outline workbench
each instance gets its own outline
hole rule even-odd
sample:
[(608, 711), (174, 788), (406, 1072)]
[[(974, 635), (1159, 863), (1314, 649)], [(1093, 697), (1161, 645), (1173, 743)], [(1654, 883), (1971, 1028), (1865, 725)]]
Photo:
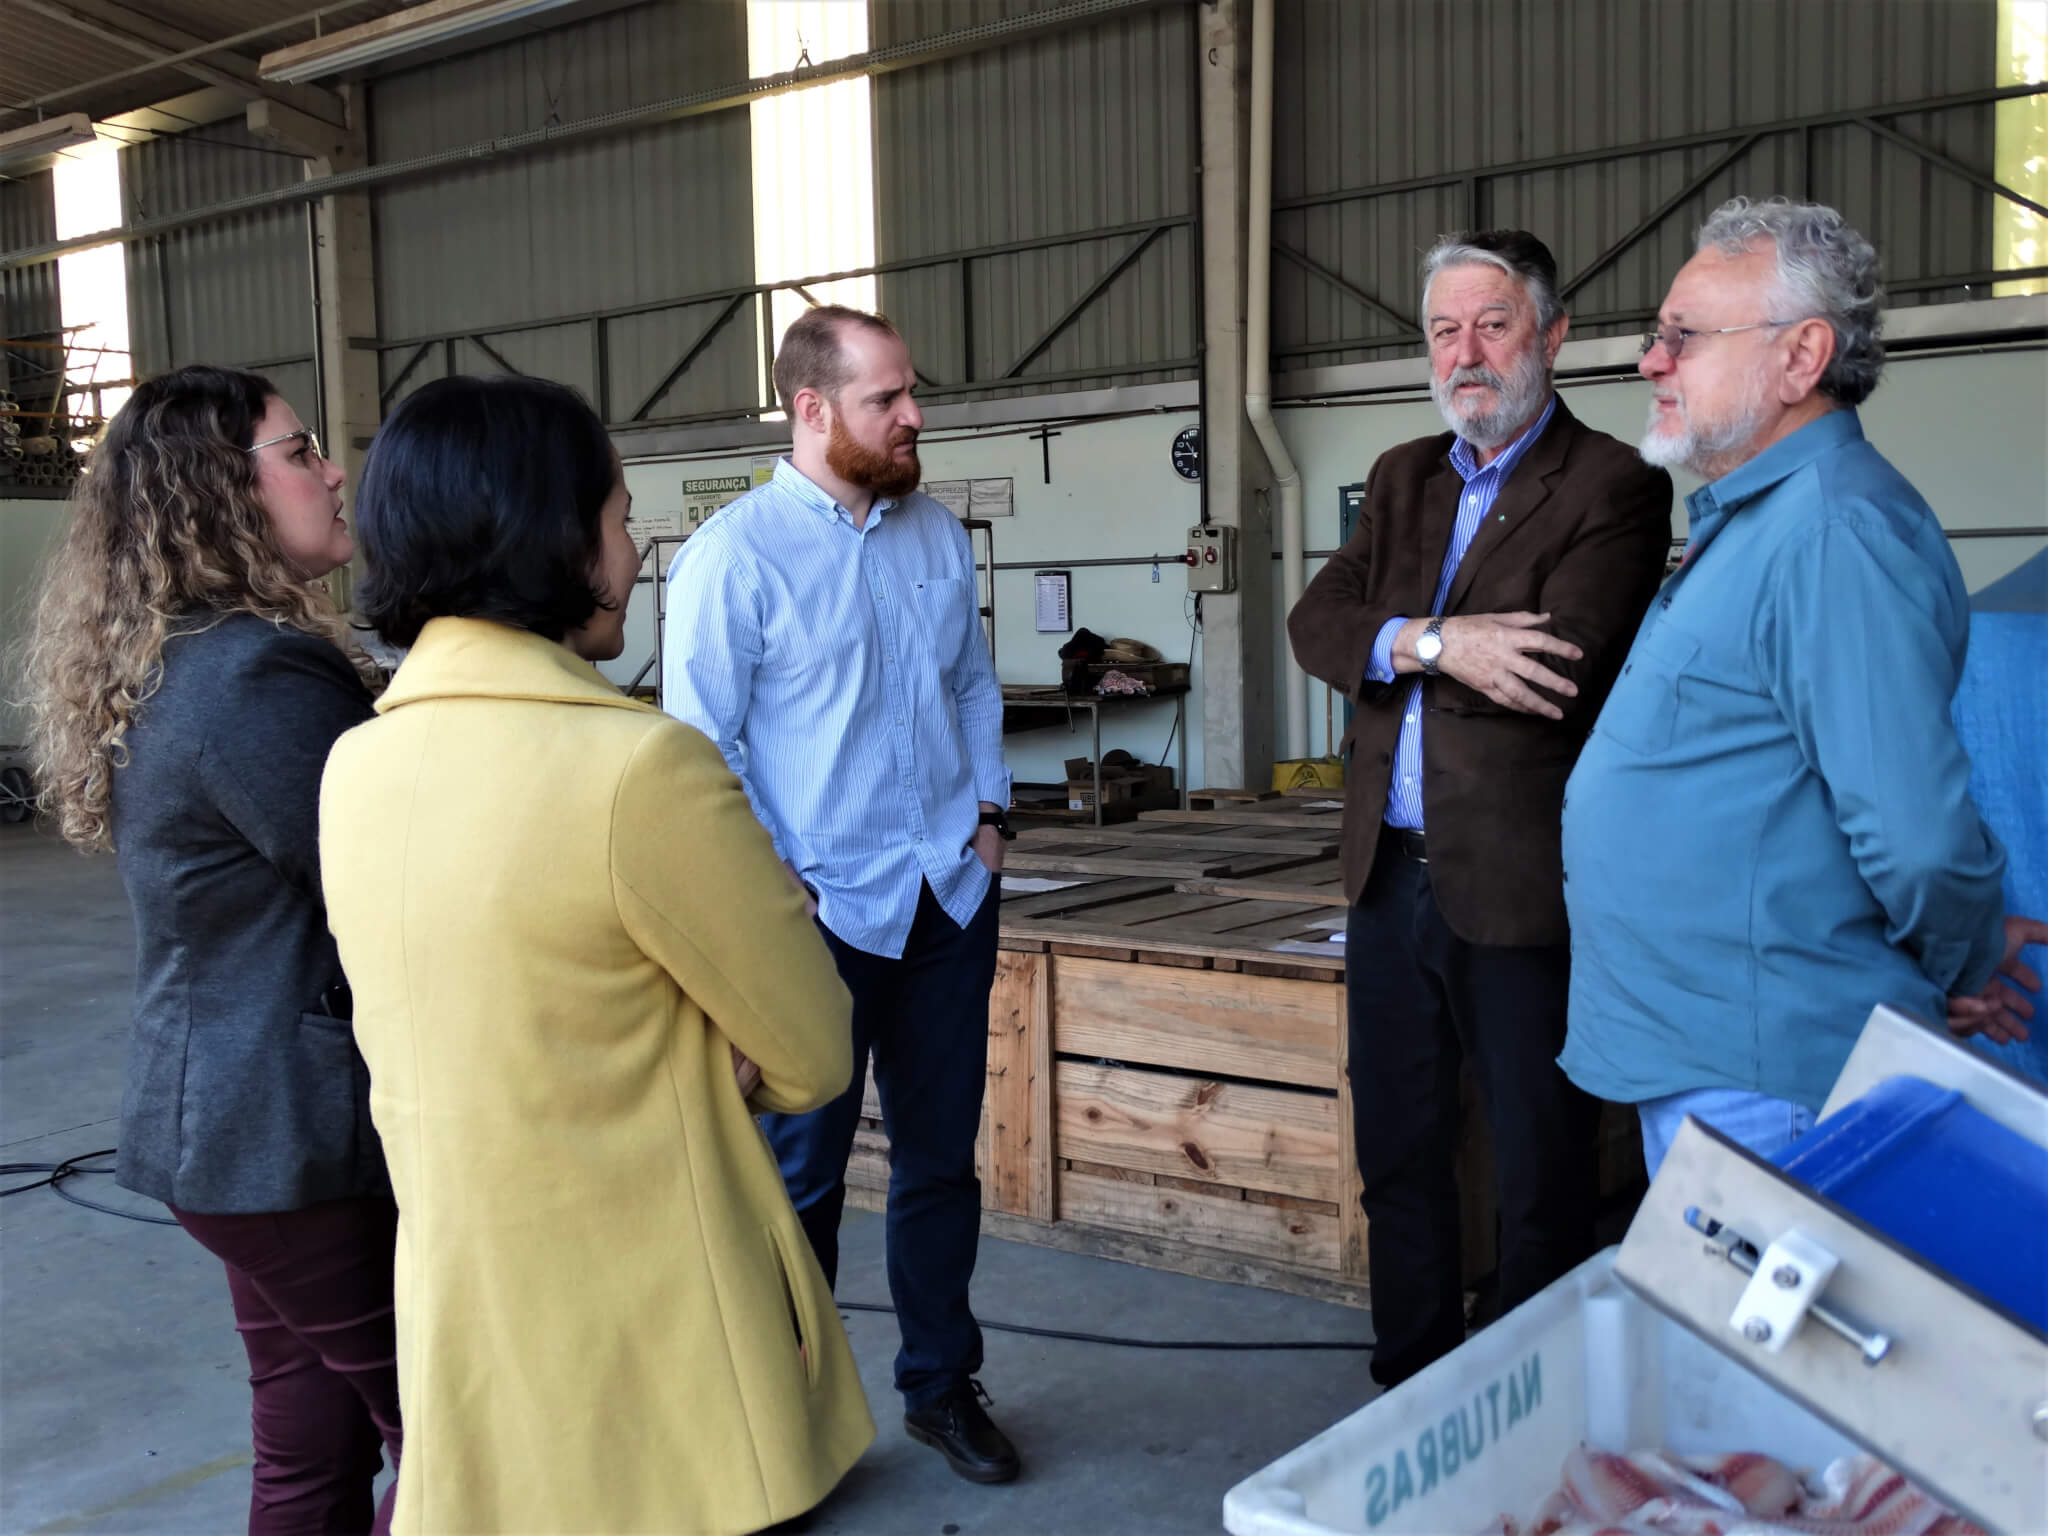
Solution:
[(1093, 778), (1093, 824), (1098, 827), (1105, 825), (1102, 780), (1101, 711), (1171, 699), (1176, 715), (1171, 734), (1178, 745), (1178, 767), (1173, 785), (1183, 789), (1187, 781), (1187, 735), (1185, 709), (1189, 688), (1185, 683), (1158, 688), (1144, 694), (1070, 694), (1058, 686), (1003, 684), (1004, 732), (1046, 728), (1065, 722), (1070, 732), (1076, 727), (1075, 712), (1087, 714), (1092, 741), (1089, 755)]

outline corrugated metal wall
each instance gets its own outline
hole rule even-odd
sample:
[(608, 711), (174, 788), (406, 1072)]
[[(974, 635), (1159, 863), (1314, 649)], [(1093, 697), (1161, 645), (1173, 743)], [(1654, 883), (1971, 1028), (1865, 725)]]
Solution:
[[(1987, 89), (1994, 84), (1994, 0), (1506, 0), (1281, 0), (1276, 20), (1275, 202), (1704, 133)], [(1836, 206), (1879, 245), (1896, 304), (1958, 299), (1959, 291), (1909, 292), (1898, 285), (1984, 269), (1989, 259), (1989, 194), (1857, 125), (1771, 134), (1709, 181), (1571, 300), (1581, 336), (1636, 328), (1657, 305), (1705, 213), (1731, 194), (1809, 196)], [(1562, 275), (1577, 274), (1733, 145), (1719, 144), (1610, 158), (1587, 164), (1483, 176), (1476, 184), (1478, 223), (1529, 227), (1553, 246)], [(1464, 186), (1435, 186), (1276, 212), (1274, 236), (1411, 319), (1418, 303), (1416, 264), (1435, 236), (1471, 219)], [(1275, 343), (1283, 366), (1318, 366), (1412, 353), (1415, 347), (1331, 348), (1336, 340), (1385, 337), (1399, 326), (1283, 256), (1274, 261)], [(1992, 167), (1993, 111), (1985, 105), (1890, 119), (1891, 126), (1988, 175)]]
[[(46, 265), (0, 272), (0, 337), (53, 339), (61, 324), (56, 265)], [(0, 180), (0, 250), (46, 243), (55, 239), (54, 178), (45, 172), (12, 180)], [(17, 388), (46, 375), (29, 362), (29, 352), (0, 349), (0, 386)]]
[[(127, 246), (131, 344), (139, 376), (188, 363), (207, 362), (259, 368), (309, 421), (314, 414), (314, 334), (305, 207), (297, 204), (208, 224)], [(302, 179), (304, 162), (231, 119), (192, 133), (151, 140), (120, 151), (123, 192), (130, 220), (146, 219), (276, 188)]]
[[(1149, 221), (1188, 220), (1158, 236), (1073, 323), (1023, 370), (1024, 378), (1101, 374), (1101, 382), (1140, 382), (1188, 375), (1156, 366), (1197, 352), (1199, 279), (1193, 163), (1199, 142), (1194, 96), (1192, 7), (1175, 6), (1116, 22), (877, 78), (873, 86), (879, 258), (885, 262)], [(968, 263), (965, 306), (960, 264), (882, 277), (882, 305), (903, 328), (924, 371), (944, 387), (999, 377), (1143, 235), (1137, 234), (984, 258)], [(873, 44), (900, 43), (1047, 7), (1057, 0), (871, 0)]]
[[(434, 335), (650, 302), (754, 281), (749, 114), (740, 110), (675, 122), (628, 136), (476, 167), (375, 193), (380, 330), (385, 338)], [(370, 93), (374, 158), (391, 161), (671, 97), (746, 78), (745, 8), (738, 0), (695, 0), (644, 6), (378, 80)], [(705, 305), (609, 322), (609, 375), (599, 390), (592, 325), (572, 324), (487, 337), (490, 345), (521, 371), (557, 379), (612, 402), (611, 418), (627, 417), (714, 318), (721, 306)], [(755, 399), (760, 351), (750, 311), (743, 308), (650, 413), (654, 419), (687, 415)], [(455, 372), (497, 372), (487, 353), (465, 339), (454, 346)], [(408, 389), (447, 370), (446, 349), (436, 346), (407, 380)], [(411, 359), (410, 350), (383, 354), (387, 388)]]

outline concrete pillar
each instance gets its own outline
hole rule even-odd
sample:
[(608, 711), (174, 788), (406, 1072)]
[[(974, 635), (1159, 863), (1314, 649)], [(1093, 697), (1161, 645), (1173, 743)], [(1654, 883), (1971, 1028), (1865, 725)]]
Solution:
[[(313, 205), (313, 279), (317, 297), (323, 447), (347, 475), (343, 493), (346, 512), (352, 521), (354, 489), (367, 446), (381, 421), (378, 353), (352, 347), (351, 338), (375, 338), (378, 328), (370, 204), (367, 192), (324, 197)], [(362, 87), (343, 86), (349, 123), (339, 128), (266, 101), (253, 102), (247, 110), (250, 129), (306, 156), (306, 177), (312, 178), (360, 168), (368, 162)], [(361, 567), (359, 560), (329, 580), (338, 604), (346, 611), (353, 582)]]
[(1197, 64), (1201, 136), (1204, 315), (1204, 463), (1209, 518), (1239, 530), (1239, 588), (1233, 593), (1203, 596), (1203, 675), (1201, 727), (1206, 780), (1213, 787), (1267, 788), (1275, 749), (1275, 616), (1270, 471), (1245, 414), (1245, 257), (1250, 81), (1250, 0), (1218, 0), (1196, 9), (1200, 34)]

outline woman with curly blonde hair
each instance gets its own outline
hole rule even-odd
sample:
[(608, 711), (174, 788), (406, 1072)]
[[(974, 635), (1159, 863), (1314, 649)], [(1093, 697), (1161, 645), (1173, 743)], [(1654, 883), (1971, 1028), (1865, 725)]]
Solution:
[(401, 1445), (391, 1310), (396, 1211), (368, 1106), (368, 1073), (352, 1039), (350, 993), (326, 922), (317, 847), (318, 785), (332, 742), (373, 713), (371, 696), (322, 581), (353, 553), (339, 498), (342, 473), (267, 380), (231, 369), (191, 366), (143, 383), (113, 420), (80, 482), (68, 531), (45, 575), (26, 666), (34, 758), (46, 808), (65, 837), (84, 851), (114, 850), (138, 927), (136, 990), (120, 1120), (119, 1183), (164, 1202), (195, 1239), (222, 1260), (251, 1369), (254, 1464), (250, 1532), (381, 1530), (390, 1516), (371, 1497), (387, 1446), (395, 1470)]

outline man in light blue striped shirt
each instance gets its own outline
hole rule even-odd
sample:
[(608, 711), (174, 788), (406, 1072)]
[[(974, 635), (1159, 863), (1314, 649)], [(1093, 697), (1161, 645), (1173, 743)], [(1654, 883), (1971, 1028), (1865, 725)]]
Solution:
[(806, 1115), (762, 1117), (790, 1195), (829, 1283), (835, 1279), (845, 1171), (859, 1117), (869, 1054), (891, 1146), (886, 1263), (903, 1339), (894, 1370), (908, 1430), (972, 1482), (1009, 1482), (1020, 1469), (1015, 1450), (980, 1405), (981, 1336), (968, 1303), (981, 1215), (974, 1149), (981, 1113), (1009, 774), (1001, 757), (1001, 694), (979, 620), (974, 568), (964, 528), (942, 505), (918, 492), (916, 377), (904, 342), (882, 317), (830, 305), (809, 311), (789, 328), (774, 364), (775, 387), (792, 423), (792, 450), (769, 482), (717, 512), (687, 543), (669, 572), (663, 679), (666, 709), (715, 740), (793, 873), (816, 897), (820, 925), (854, 1001), (854, 1080), (839, 1101)]

